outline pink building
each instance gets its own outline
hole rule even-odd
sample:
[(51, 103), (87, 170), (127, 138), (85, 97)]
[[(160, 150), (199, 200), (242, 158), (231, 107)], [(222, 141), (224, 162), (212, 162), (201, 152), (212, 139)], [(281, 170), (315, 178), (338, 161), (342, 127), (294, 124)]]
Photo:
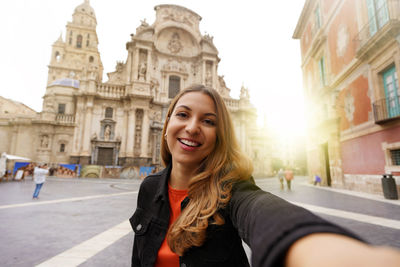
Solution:
[(344, 188), (372, 193), (382, 194), (381, 178), (383, 173), (393, 173), (399, 189), (400, 179), (400, 88), (398, 78), (400, 74), (400, 0), (306, 0), (304, 7), (293, 35), (293, 39), (300, 39), (304, 88), (308, 100), (309, 134), (307, 149), (310, 179), (317, 174), (323, 178), (322, 184), (340, 188)]

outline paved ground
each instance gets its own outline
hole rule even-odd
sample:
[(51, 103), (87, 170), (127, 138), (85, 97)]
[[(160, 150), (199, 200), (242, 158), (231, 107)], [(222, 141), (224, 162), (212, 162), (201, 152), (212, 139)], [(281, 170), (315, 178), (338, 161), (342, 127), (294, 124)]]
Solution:
[[(49, 178), (42, 189), (39, 200), (31, 200), (35, 184), (30, 180), (18, 182), (14, 181), (0, 183), (0, 230), (1, 234), (0, 251), (0, 266), (83, 266), (87, 267), (98, 266), (130, 266), (130, 260), (133, 235), (127, 220), (133, 214), (136, 205), (137, 191), (140, 184), (140, 180), (106, 179), (71, 179)], [(311, 186), (306, 183), (304, 177), (296, 177), (292, 191), (280, 191), (277, 178), (260, 179), (256, 182), (264, 189), (311, 210), (323, 217), (351, 229), (372, 244), (381, 245), (388, 245), (400, 248), (400, 200), (387, 200), (379, 196), (363, 195), (359, 196), (349, 195), (347, 191), (328, 190), (324, 188)]]

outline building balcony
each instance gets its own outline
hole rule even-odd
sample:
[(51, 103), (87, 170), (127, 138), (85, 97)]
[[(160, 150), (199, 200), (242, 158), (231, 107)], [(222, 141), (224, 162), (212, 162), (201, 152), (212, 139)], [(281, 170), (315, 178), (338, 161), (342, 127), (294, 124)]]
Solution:
[(75, 122), (75, 116), (71, 114), (57, 114), (56, 117), (56, 122), (64, 124), (67, 123), (65, 124), (70, 124)]
[(398, 119), (400, 118), (400, 96), (389, 98), (385, 98), (375, 101), (373, 104), (373, 108), (375, 123), (377, 124), (381, 124), (391, 120)]
[(364, 25), (354, 40), (356, 47), (356, 58), (362, 58), (367, 57), (377, 52), (382, 47), (391, 39), (396, 39), (400, 32), (400, 0), (390, 1), (389, 4), (385, 0), (383, 6), (375, 12), (375, 16), (371, 17), (366, 25)]
[(228, 98), (224, 98), (224, 101), (230, 111), (237, 111), (239, 108), (239, 100), (235, 99)]
[(108, 98), (120, 98), (124, 96), (125, 96), (125, 86), (123, 85), (117, 85), (105, 84), (101, 84), (97, 86), (97, 91), (100, 95), (100, 96)]

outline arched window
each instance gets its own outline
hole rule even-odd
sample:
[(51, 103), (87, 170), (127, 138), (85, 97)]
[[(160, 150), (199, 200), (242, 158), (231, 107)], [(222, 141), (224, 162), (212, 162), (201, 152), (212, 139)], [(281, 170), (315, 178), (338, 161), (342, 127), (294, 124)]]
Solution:
[(82, 46), (82, 37), (83, 39), (82, 35), (78, 35), (77, 38), (76, 46), (77, 48), (81, 48)]
[(180, 91), (180, 77), (178, 76), (170, 76), (169, 79), (169, 90), (168, 97), (171, 98), (175, 97)]
[(59, 62), (60, 62), (61, 55), (60, 54), (58, 51), (56, 51), (55, 56), (56, 61)]
[(108, 106), (105, 110), (105, 118), (112, 118), (113, 116), (113, 108), (109, 107)]
[(71, 30), (69, 40), (69, 45), (73, 44), (72, 43), (73, 33)]
[(66, 144), (62, 143), (60, 145), (60, 152), (65, 152), (65, 145)]
[(94, 57), (92, 56), (89, 57), (89, 62), (92, 63), (93, 63), (94, 59)]

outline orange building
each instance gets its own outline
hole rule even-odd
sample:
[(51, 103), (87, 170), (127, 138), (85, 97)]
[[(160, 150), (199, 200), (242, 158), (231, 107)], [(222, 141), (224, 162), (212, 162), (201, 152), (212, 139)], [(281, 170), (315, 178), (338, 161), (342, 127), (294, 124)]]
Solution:
[(307, 149), (310, 179), (318, 174), (323, 179), (322, 184), (329, 186), (373, 193), (382, 194), (381, 178), (382, 174), (389, 173), (393, 174), (399, 189), (400, 179), (400, 89), (398, 77), (400, 76), (400, 0), (306, 0), (304, 7), (293, 35), (293, 39), (300, 39), (304, 88), (307, 101), (309, 124), (309, 135)]

